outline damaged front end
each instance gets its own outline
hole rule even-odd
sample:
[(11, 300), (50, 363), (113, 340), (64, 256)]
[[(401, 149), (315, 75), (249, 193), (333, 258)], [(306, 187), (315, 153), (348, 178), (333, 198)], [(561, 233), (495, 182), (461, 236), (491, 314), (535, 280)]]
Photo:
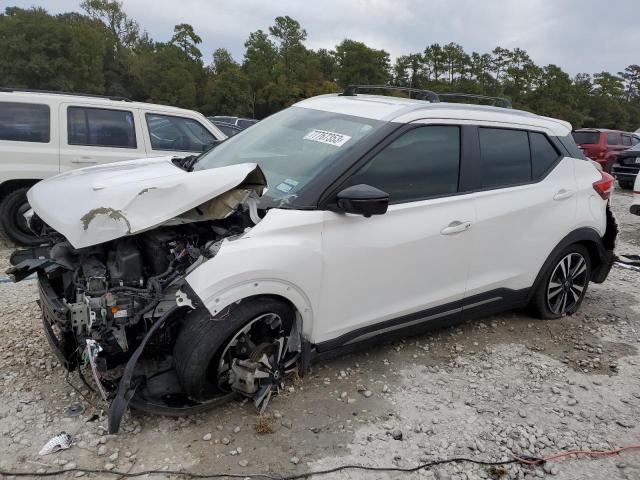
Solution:
[[(45, 256), (42, 247), (35, 253), (23, 252), (13, 258), (25, 258), (7, 271), (18, 281), (36, 272), (39, 286), (39, 301), (45, 333), (53, 351), (68, 371), (90, 370), (100, 396), (109, 402), (109, 431), (115, 433), (128, 406), (151, 413), (174, 415), (198, 412), (227, 401), (236, 393), (254, 394), (260, 382), (256, 379), (254, 388), (244, 387), (210, 399), (193, 399), (183, 391), (173, 366), (172, 355), (178, 332), (189, 315), (202, 314), (204, 309), (184, 278), (200, 265), (216, 255), (225, 241), (232, 241), (244, 235), (260, 218), (255, 202), (267, 185), (257, 165), (245, 165), (220, 174), (224, 181), (218, 189), (211, 171), (179, 173), (169, 169), (173, 177), (170, 182), (153, 174), (139, 176), (125, 188), (115, 180), (113, 169), (97, 169), (98, 178), (82, 177), (84, 186), (71, 181), (56, 208), (74, 208), (69, 190), (95, 189), (105, 198), (117, 193), (110, 207), (91, 208), (83, 215), (77, 214), (75, 223), (70, 220), (68, 210), (61, 213), (43, 206), (47, 204), (44, 192), (63, 191), (47, 187), (30, 193), (29, 198), (37, 215), (54, 230)], [(181, 206), (162, 207), (179, 192)], [(149, 192), (154, 192), (155, 203), (139, 199)], [(202, 182), (209, 182), (209, 196), (202, 196)], [(115, 185), (118, 192), (104, 193), (107, 184)]]

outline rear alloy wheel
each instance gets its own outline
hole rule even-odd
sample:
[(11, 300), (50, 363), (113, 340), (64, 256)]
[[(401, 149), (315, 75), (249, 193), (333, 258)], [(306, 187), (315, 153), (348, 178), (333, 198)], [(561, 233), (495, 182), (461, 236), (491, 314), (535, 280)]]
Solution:
[(531, 300), (530, 307), (534, 315), (543, 319), (554, 319), (575, 313), (578, 309), (585, 296), (591, 275), (591, 261), (588, 250), (583, 245), (575, 244), (566, 248), (556, 256), (547, 268)]
[(587, 260), (579, 253), (573, 252), (563, 257), (552, 272), (550, 279), (547, 285), (546, 299), (548, 308), (553, 314), (562, 316), (574, 313), (582, 299), (588, 285), (587, 270)]

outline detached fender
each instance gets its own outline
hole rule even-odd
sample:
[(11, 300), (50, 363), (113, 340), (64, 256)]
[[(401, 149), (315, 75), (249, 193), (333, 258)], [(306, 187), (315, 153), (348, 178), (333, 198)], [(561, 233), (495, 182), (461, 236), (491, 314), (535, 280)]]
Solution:
[(197, 268), (186, 277), (186, 281), (212, 315), (217, 315), (228, 306), (240, 300), (257, 295), (274, 295), (286, 299), (296, 308), (302, 319), (302, 333), (305, 338), (311, 338), (314, 316), (318, 309), (322, 272), (321, 237), (321, 212), (310, 212), (277, 210), (269, 212), (265, 218), (245, 236), (235, 240), (224, 242), (216, 255)]

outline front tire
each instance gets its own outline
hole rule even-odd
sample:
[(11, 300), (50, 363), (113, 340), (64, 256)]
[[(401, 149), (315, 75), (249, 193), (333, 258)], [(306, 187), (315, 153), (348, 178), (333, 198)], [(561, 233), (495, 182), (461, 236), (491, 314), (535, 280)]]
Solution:
[[(213, 318), (205, 308), (192, 312), (183, 325), (176, 341), (174, 349), (174, 364), (180, 383), (189, 397), (197, 401), (206, 401), (220, 395), (226, 395), (231, 391), (224, 381), (224, 375), (220, 374), (221, 367), (229, 369), (229, 362), (223, 356), (229, 355), (232, 347), (235, 358), (249, 358), (252, 352), (278, 336), (289, 335), (295, 318), (293, 310), (286, 302), (268, 297), (259, 297), (230, 306), (228, 310)], [(237, 337), (246, 330), (244, 339)]]
[(11, 240), (17, 244), (27, 246), (37, 246), (44, 241), (32, 232), (29, 228), (23, 215), (30, 208), (28, 203), (26, 194), (30, 187), (21, 187), (11, 192), (4, 198), (0, 204), (0, 223), (5, 233)]
[(583, 245), (575, 244), (569, 246), (556, 255), (545, 272), (535, 292), (530, 304), (530, 308), (534, 316), (543, 319), (555, 319), (575, 313), (580, 306), (586, 294), (591, 274), (591, 262), (588, 250)]

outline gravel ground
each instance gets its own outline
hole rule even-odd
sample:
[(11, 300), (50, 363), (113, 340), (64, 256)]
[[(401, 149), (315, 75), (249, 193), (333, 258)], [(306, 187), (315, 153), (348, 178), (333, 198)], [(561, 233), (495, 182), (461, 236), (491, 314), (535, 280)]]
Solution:
[[(579, 314), (557, 321), (536, 321), (517, 311), (502, 314), (345, 357), (319, 365), (271, 403), (267, 414), (259, 418), (250, 404), (235, 402), (210, 413), (177, 419), (132, 414), (124, 418), (123, 431), (117, 436), (105, 435), (106, 420), (99, 400), (89, 395), (87, 403), (65, 380), (65, 373), (56, 362), (41, 331), (35, 282), (0, 283), (0, 453), (0, 469), (39, 471), (73, 467), (102, 468), (131, 472), (147, 469), (189, 470), (198, 472), (295, 474), (351, 463), (378, 466), (412, 467), (438, 458), (464, 456), (485, 460), (511, 458), (511, 454), (547, 455), (568, 449), (606, 449), (640, 442), (640, 272), (615, 266), (605, 284), (591, 286)], [(381, 478), (483, 479), (487, 478), (640, 479), (640, 451), (629, 451), (618, 456), (596, 459), (568, 458), (535, 468), (512, 465), (500, 469), (468, 464), (451, 464), (409, 474), (347, 471), (323, 477), (342, 479)], [(640, 254), (640, 218), (629, 215), (630, 195), (617, 190), (612, 203), (622, 229), (617, 254)], [(49, 438), (63, 430), (71, 434), (74, 443), (70, 449), (40, 458), (37, 453)], [(11, 248), (6, 241), (0, 248), (0, 265), (5, 268)], [(80, 404), (85, 410), (74, 417), (69, 409)], [(74, 375), (69, 380), (80, 386)]]

